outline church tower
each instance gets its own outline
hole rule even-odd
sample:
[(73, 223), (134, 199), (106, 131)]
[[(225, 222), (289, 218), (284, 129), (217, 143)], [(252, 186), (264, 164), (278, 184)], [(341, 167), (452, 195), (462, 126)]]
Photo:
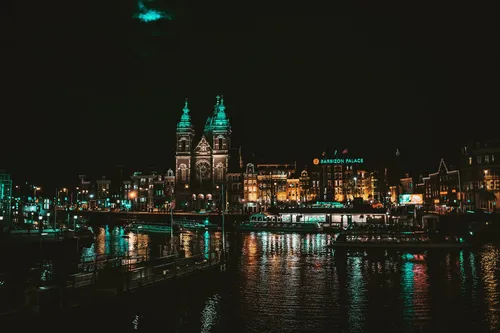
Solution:
[(212, 177), (214, 185), (221, 183), (225, 180), (228, 168), (231, 137), (231, 127), (225, 111), (226, 108), (224, 104), (224, 100), (222, 96), (217, 96), (213, 116), (208, 118), (205, 127), (205, 135), (212, 148)]
[(181, 119), (177, 124), (176, 141), (176, 187), (182, 191), (183, 189), (188, 188), (191, 180), (192, 161), (191, 160), (193, 148), (194, 129), (192, 125), (189, 113), (188, 102), (186, 98)]

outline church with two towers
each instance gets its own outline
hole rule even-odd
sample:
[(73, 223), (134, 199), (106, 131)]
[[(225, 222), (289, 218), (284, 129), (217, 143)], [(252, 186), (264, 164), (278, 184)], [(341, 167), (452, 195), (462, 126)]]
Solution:
[(229, 159), (231, 147), (231, 126), (226, 114), (223, 96), (217, 96), (212, 115), (206, 121), (203, 132), (197, 135), (191, 120), (189, 105), (186, 99), (181, 118), (177, 124), (176, 137), (176, 184), (175, 189), (176, 209), (186, 209), (190, 210), (211, 209), (213, 205), (220, 204), (222, 185), (225, 181), (229, 166)]

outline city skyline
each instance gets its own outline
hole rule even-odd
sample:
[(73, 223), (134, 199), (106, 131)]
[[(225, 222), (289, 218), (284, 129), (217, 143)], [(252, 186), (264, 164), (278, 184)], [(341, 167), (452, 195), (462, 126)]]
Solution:
[(21, 3), (5, 17), (5, 50), (0, 162), (0, 318), (15, 322), (18, 331), (59, 327), (86, 332), (138, 331), (199, 332), (388, 332), (500, 332), (500, 110), (498, 74), (498, 7), (496, 2), (445, 3), (350, 1), (296, 3), (269, 2), (158, 0), (95, 1)]

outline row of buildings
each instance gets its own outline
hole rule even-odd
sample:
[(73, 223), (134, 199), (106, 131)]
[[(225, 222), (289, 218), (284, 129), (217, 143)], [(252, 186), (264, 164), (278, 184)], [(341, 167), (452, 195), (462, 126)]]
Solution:
[(195, 211), (216, 211), (225, 206), (228, 211), (248, 213), (265, 210), (274, 206), (302, 206), (317, 201), (351, 201), (357, 197), (375, 201), (383, 201), (387, 199), (386, 181), (380, 180), (378, 173), (362, 170), (363, 159), (351, 157), (346, 149), (337, 155), (338, 160), (343, 159), (341, 164), (322, 163), (330, 158), (324, 152), (321, 159), (314, 159), (312, 168), (306, 169), (298, 169), (296, 163), (258, 163), (251, 161), (244, 163), (241, 148), (235, 148), (231, 146), (232, 131), (223, 97), (218, 95), (212, 113), (207, 119), (202, 131), (197, 132), (192, 123), (187, 99), (176, 127), (176, 140), (175, 167), (162, 173), (156, 171), (136, 172), (129, 178), (102, 179), (92, 183), (84, 176), (80, 176), (80, 183), (77, 190), (78, 204), (84, 209), (120, 209), (145, 211), (168, 210), (173, 201), (176, 210)]
[[(374, 171), (366, 169), (363, 158), (353, 155), (347, 149), (318, 154), (309, 168), (297, 168), (296, 163), (260, 163), (243, 158), (242, 149), (231, 145), (232, 131), (223, 96), (216, 96), (216, 102), (202, 130), (196, 131), (192, 123), (187, 99), (176, 127), (175, 165), (166, 171), (150, 169), (126, 175), (122, 166), (118, 166), (112, 176), (94, 180), (80, 174), (77, 187), (57, 189), (57, 203), (78, 209), (152, 211), (166, 211), (171, 208), (184, 211), (220, 211), (223, 207), (230, 212), (249, 213), (265, 210), (271, 207), (303, 207), (317, 202), (328, 203), (340, 202), (347, 205), (362, 201), (374, 205), (382, 206), (398, 205), (403, 194), (418, 194), (422, 199), (420, 203), (430, 210), (441, 212), (483, 210), (493, 212), (500, 203), (500, 141), (491, 141), (474, 142), (462, 147), (459, 168), (449, 168), (443, 160), (437, 165), (436, 172), (428, 175), (401, 175), (395, 170)], [(0, 178), (0, 208), (2, 216), (10, 215), (13, 206), (15, 211), (23, 200), (12, 193), (12, 182), (5, 172)], [(43, 207), (50, 205), (52, 198), (41, 199), (39, 188), (34, 185), (26, 185), (29, 194), (34, 194), (26, 199)]]
[(363, 158), (353, 155), (346, 149), (320, 154), (308, 169), (298, 169), (296, 163), (257, 163), (243, 158), (241, 148), (234, 148), (231, 144), (232, 131), (223, 96), (217, 96), (215, 105), (202, 130), (197, 132), (192, 123), (187, 99), (176, 127), (176, 138), (175, 167), (163, 173), (155, 171), (137, 172), (127, 179), (114, 182), (106, 179), (99, 180), (92, 184), (82, 175), (78, 194), (82, 207), (93, 209), (129, 209), (146, 211), (168, 209), (171, 202), (175, 202), (175, 209), (190, 211), (216, 211), (225, 206), (230, 211), (249, 213), (263, 210), (275, 206), (305, 206), (317, 201), (350, 203), (357, 200), (377, 205), (398, 204), (402, 194), (419, 194), (422, 198), (422, 204), (435, 211), (441, 212), (475, 210), (495, 211), (500, 199), (500, 141), (494, 140), (470, 143), (461, 149), (459, 168), (450, 169), (442, 159), (434, 172), (426, 176), (401, 174), (394, 170), (375, 171), (366, 169)]

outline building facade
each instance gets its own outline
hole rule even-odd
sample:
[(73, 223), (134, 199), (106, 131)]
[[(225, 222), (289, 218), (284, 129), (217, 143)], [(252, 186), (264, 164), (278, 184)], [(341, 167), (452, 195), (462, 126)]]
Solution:
[(430, 210), (442, 214), (453, 212), (459, 212), (463, 210), (462, 203), (461, 179), (459, 170), (449, 170), (442, 158), (438, 170), (438, 171), (422, 178), (423, 183), (417, 187), (422, 190), (424, 205)]
[(186, 99), (181, 118), (177, 125), (176, 140), (176, 179), (175, 194), (177, 209), (190, 210), (205, 210), (220, 204), (222, 194), (219, 190), (226, 181), (229, 167), (229, 152), (231, 148), (231, 129), (229, 120), (226, 115), (223, 97), (217, 96), (212, 116), (208, 117), (203, 132), (198, 137), (191, 122), (190, 111)]
[(321, 158), (317, 158), (313, 160), (314, 167), (319, 174), (319, 184), (320, 192), (317, 200), (327, 202), (348, 202), (357, 198), (366, 197), (373, 192), (372, 187), (370, 173), (362, 169), (363, 158), (351, 158), (347, 149), (345, 149), (341, 152), (335, 150), (333, 154), (322, 153)]
[(488, 140), (486, 141), (478, 141), (470, 143), (462, 148), (462, 152), (460, 169), (462, 178), (462, 183), (464, 191), (464, 197), (463, 202), (466, 209), (471, 211), (475, 210), (496, 211), (500, 203), (500, 140)]
[(12, 199), (12, 181), (10, 175), (5, 173), (4, 171), (0, 170), (0, 219), (3, 221), (11, 221)]

